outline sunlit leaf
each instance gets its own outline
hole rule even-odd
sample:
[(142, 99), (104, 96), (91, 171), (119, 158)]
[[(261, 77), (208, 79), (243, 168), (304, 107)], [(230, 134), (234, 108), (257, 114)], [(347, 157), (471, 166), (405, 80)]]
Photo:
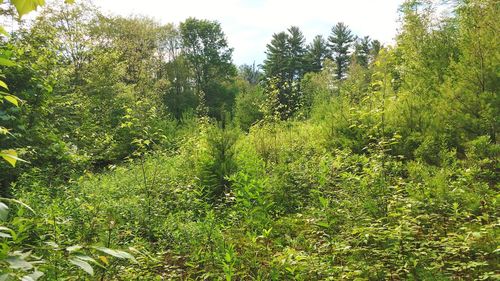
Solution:
[(69, 260), (69, 262), (79, 267), (87, 273), (93, 276), (94, 274), (94, 270), (91, 265), (87, 262), (77, 258), (73, 258)]
[(15, 64), (16, 63), (12, 61), (3, 57), (0, 57), (0, 65), (3, 66), (14, 66)]
[(74, 252), (79, 250), (82, 249), (82, 246), (78, 245), (74, 245), (69, 247), (68, 247), (65, 249), (69, 252)]
[(10, 268), (15, 269), (23, 269), (28, 270), (33, 268), (33, 265), (29, 262), (18, 256), (10, 256), (5, 259), (5, 260), (10, 266)]
[(5, 135), (9, 133), (9, 130), (7, 128), (0, 126), (0, 133), (1, 135)]
[(0, 156), (9, 163), (13, 166), (14, 166), (14, 168), (17, 161), (28, 163), (28, 161), (26, 161), (18, 157), (17, 156), (17, 152), (14, 150), (3, 150), (0, 152)]
[(16, 98), (18, 97), (11, 95), (7, 95), (9, 96), (4, 96), (4, 99), (8, 101), (18, 107), (19, 105), (19, 98)]
[[(0, 201), (2, 201), (14, 203), (18, 204), (26, 208), (32, 212), (34, 214), (36, 214), (36, 212), (29, 206), (21, 201), (15, 199), (7, 198), (0, 198)], [(21, 160), (25, 162), (27, 161)]]
[(2, 34), (8, 37), (11, 35), (5, 30), (6, 29), (2, 26), (0, 26), (0, 34)]
[(59, 245), (56, 243), (52, 241), (48, 241), (50, 242), (46, 242), (44, 243), (56, 249), (59, 248)]
[(135, 258), (130, 254), (126, 252), (118, 250), (115, 250), (103, 247), (94, 247), (95, 249), (100, 251), (117, 258), (124, 259), (128, 259), (132, 261), (137, 262)]
[(35, 281), (37, 280), (44, 275), (44, 273), (39, 271), (36, 271), (32, 273), (21, 278), (23, 279), (20, 280), (25, 281)]
[(12, 3), (15, 7), (20, 17), (34, 10), (39, 6), (44, 4), (46, 2), (43, 0), (11, 0)]
[(14, 150), (3, 150), (0, 152), (0, 156), (10, 164), (14, 167), (15, 167), (16, 163), (19, 159), (17, 156), (17, 152)]
[(109, 261), (106, 256), (99, 256), (99, 258), (104, 264), (109, 265)]
[(97, 261), (94, 259), (88, 256), (84, 255), (76, 255), (75, 257), (81, 260), (95, 263), (97, 264)]
[(0, 80), (0, 87), (1, 87), (8, 90), (9, 89), (7, 85), (4, 81)]
[(0, 203), (0, 220), (4, 221), (5, 220), (6, 220), (8, 215), (9, 209), (7, 205), (1, 202)]

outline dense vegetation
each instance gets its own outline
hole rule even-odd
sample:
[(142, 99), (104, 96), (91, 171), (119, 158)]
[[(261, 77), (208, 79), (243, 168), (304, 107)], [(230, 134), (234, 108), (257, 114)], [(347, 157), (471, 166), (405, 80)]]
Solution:
[(456, 0), (447, 4), (451, 12), (443, 17), (440, 6), (425, 0), (406, 0), (400, 8), (401, 26), (394, 46), (385, 46), (367, 36), (355, 35), (344, 22), (333, 25), (331, 34), (316, 36), (309, 45), (298, 26), (275, 34), (267, 47), (265, 64), (236, 66), (219, 22), (190, 18), (179, 24), (162, 25), (151, 18), (108, 16), (84, 1), (46, 4), (34, 21), (23, 21), (18, 18), (44, 2), (37, 0), (13, 0), (2, 5), (3, 17), (18, 20), (10, 34), (4, 32), (0, 50), (2, 101), (0, 105), (1, 144), (0, 203), (0, 280), (499, 280), (499, 124), (500, 108), (499, 83), (500, 53), (498, 43), (500, 4), (494, 0)]

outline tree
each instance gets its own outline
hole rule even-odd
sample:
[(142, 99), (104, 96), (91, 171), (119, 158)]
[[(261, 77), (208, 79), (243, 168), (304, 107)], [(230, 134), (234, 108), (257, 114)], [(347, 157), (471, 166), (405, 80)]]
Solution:
[[(6, 13), (12, 17), (15, 17), (16, 11), (19, 18), (43, 5), (45, 1), (33, 0), (10, 0), (9, 3), (15, 7), (15, 13), (11, 7)], [(16, 150), (6, 148), (0, 151), (0, 156), (11, 165), (15, 166), (18, 160), (25, 161), (17, 157), (18, 155)], [(0, 65), (2, 68), (16, 66), (16, 63), (10, 60), (10, 55), (12, 51), (8, 45), (7, 47), (2, 49), (0, 53)], [(8, 102), (19, 108), (20, 100), (17, 96), (4, 91), (1, 92), (0, 99), (0, 103)], [(12, 136), (8, 129), (2, 125), (0, 128), (0, 136)], [(0, 85), (3, 90), (9, 91), (9, 86), (3, 80), (0, 80)], [(0, 26), (1, 33), (6, 36), (8, 35), (3, 26)], [(65, 3), (72, 3), (72, 0), (66, 0)], [(0, 72), (3, 79), (5, 73)]]
[(267, 45), (266, 53), (267, 57), (264, 62), (264, 73), (267, 80), (267, 93), (273, 92), (272, 98), (276, 100), (272, 103), (278, 106), (271, 111), (278, 111), (280, 118), (285, 119), (293, 115), (300, 106), (301, 95), (300, 86), (300, 82), (304, 75), (307, 69), (305, 39), (301, 31), (296, 27), (292, 26), (285, 32), (274, 34), (271, 43)]
[(322, 70), (323, 65), (323, 61), (329, 56), (329, 52), (326, 40), (321, 35), (317, 35), (312, 42), (308, 47), (307, 58), (307, 70), (310, 72), (318, 72)]
[[(270, 92), (274, 93), (272, 96), (273, 102), (271, 103), (273, 108), (269, 110), (274, 111), (279, 111), (280, 117), (285, 118), (288, 114), (289, 107), (286, 107), (291, 103), (290, 99), (292, 94), (290, 77), (292, 76), (289, 70), (289, 65), (290, 53), (288, 41), (289, 41), (289, 36), (286, 32), (281, 32), (273, 35), (271, 42), (267, 46), (266, 57), (263, 67), (266, 79), (266, 95), (270, 96)], [(275, 107), (283, 105), (284, 109), (280, 109)], [(285, 108), (288, 112), (283, 112)], [(274, 89), (271, 92), (270, 89)]]
[(290, 75), (288, 73), (288, 63), (290, 56), (289, 43), (288, 45), (289, 38), (288, 34), (284, 32), (279, 32), (281, 33), (274, 34), (271, 42), (267, 44), (266, 57), (263, 67), (265, 76), (278, 78), (283, 84)]
[(256, 85), (261, 79), (262, 78), (262, 74), (259, 68), (254, 63), (251, 65), (247, 65), (245, 64), (240, 66), (238, 70), (239, 74), (239, 76), (245, 80), (252, 85)]
[(42, 32), (46, 30), (54, 30), (54, 36), (49, 43), (56, 49), (60, 50), (61, 62), (64, 64), (68, 71), (65, 78), (68, 85), (68, 91), (84, 83), (82, 75), (85, 66), (89, 61), (91, 52), (93, 51), (94, 47), (90, 33), (99, 15), (97, 8), (91, 2), (85, 1), (79, 1), (77, 4), (69, 6), (60, 6), (54, 5), (44, 8), (37, 19), (35, 28), (38, 32)]
[(382, 44), (378, 40), (374, 40), (371, 42), (370, 51), (370, 61), (373, 62), (375, 61), (379, 53), (382, 48)]
[(332, 29), (331, 35), (328, 37), (329, 45), (331, 49), (333, 59), (337, 65), (337, 79), (341, 80), (345, 78), (350, 59), (350, 49), (355, 39), (355, 36), (351, 34), (351, 31), (348, 26), (341, 22), (338, 22)]
[(305, 59), (306, 49), (305, 42), (305, 38), (303, 34), (298, 27), (293, 26), (288, 29), (289, 36), (288, 40), (290, 56), (288, 59), (288, 66), (290, 78), (291, 81), (295, 80), (299, 82), (302, 78), (305, 73), (305, 66), (306, 62)]
[(357, 40), (356, 39), (355, 46), (354, 57), (357, 63), (361, 66), (367, 69), (370, 61), (371, 45), (371, 41), (368, 35), (362, 38)]
[(159, 28), (159, 51), (158, 53), (161, 66), (160, 66), (158, 75), (167, 81), (158, 84), (161, 93), (163, 102), (171, 114), (177, 119), (181, 119), (184, 113), (196, 108), (197, 99), (191, 81), (191, 70), (189, 65), (183, 52), (182, 39), (179, 30), (172, 24), (168, 24)]
[(439, 110), (429, 110), (429, 107), (436, 106), (441, 98), (440, 86), (443, 82), (445, 75), (450, 64), (456, 57), (456, 47), (454, 22), (435, 21), (435, 6), (431, 0), (410, 0), (404, 2), (400, 9), (402, 16), (402, 27), (396, 38), (397, 46), (396, 50), (398, 63), (396, 79), (401, 81), (396, 81), (400, 86), (398, 93), (400, 101), (399, 115), (401, 119), (394, 121), (404, 128), (405, 134), (411, 134), (422, 133), (432, 129), (438, 130), (440, 136), (445, 136), (444, 128), (433, 113)]
[(499, 93), (500, 83), (498, 77), (498, 73), (500, 62), (498, 43), (498, 31), (500, 27), (498, 16), (500, 8), (497, 1), (489, 0), (470, 0), (468, 1), (460, 1), (456, 9), (458, 20), (458, 32), (456, 36), (459, 53), (458, 58), (450, 64), (449, 71), (446, 75), (441, 90), (444, 94), (445, 99), (441, 102), (442, 116), (446, 123), (456, 130), (455, 135), (461, 140), (456, 142), (458, 143), (477, 138), (484, 135), (489, 136), (491, 143), (498, 143), (498, 132), (500, 125), (500, 98)]
[(265, 97), (264, 92), (261, 86), (257, 85), (252, 85), (245, 81), (241, 81), (242, 85), (239, 88), (240, 90), (236, 98), (234, 110), (234, 119), (236, 123), (242, 130), (248, 131), (252, 125), (263, 118), (263, 106), (265, 102)]
[(160, 74), (161, 61), (160, 42), (160, 36), (165, 34), (160, 32), (161, 26), (152, 19), (144, 17), (135, 17), (131, 18), (117, 17), (108, 17), (100, 16), (99, 21), (93, 29), (92, 38), (97, 44), (96, 48), (98, 52), (109, 52), (114, 51), (118, 56), (116, 63), (122, 63), (125, 68), (124, 83), (135, 85), (139, 96), (144, 95), (149, 89), (153, 88), (155, 82), (163, 78)]
[(201, 20), (190, 18), (180, 24), (180, 32), (182, 40), (183, 52), (193, 71), (196, 92), (201, 105), (206, 102), (210, 114), (215, 117), (220, 117), (222, 108), (232, 105), (235, 96), (224, 88), (223, 83), (232, 79), (236, 74), (236, 70), (232, 62), (232, 55), (233, 49), (228, 47), (227, 41), (219, 23), (215, 21)]
[[(36, 9), (44, 4), (44, 0), (10, 0), (9, 2), (14, 6), (18, 14), (19, 18), (28, 13)], [(18, 160), (25, 161), (17, 157), (17, 153), (16, 150), (10, 149), (4, 149), (0, 151), (0, 156), (6, 161), (14, 167)], [(18, 107), (20, 99), (15, 95), (10, 94), (6, 92), (2, 92), (0, 99), (1, 104), (5, 101), (10, 103)], [(16, 64), (14, 62), (10, 61), (8, 56), (3, 51), (0, 55), (1, 61), (0, 66), (5, 67), (15, 66)], [(0, 126), (0, 135), (9, 135), (9, 129), (3, 126)], [(1, 88), (5, 90), (9, 90), (8, 85), (2, 80), (0, 80), (1, 84)], [(7, 35), (5, 29), (0, 25), (1, 34)], [(16, 12), (10, 11), (6, 13), (13, 17)], [(65, 0), (65, 3), (73, 3), (73, 0)], [(2, 0), (0, 3), (4, 3)], [(10, 50), (7, 52), (10, 53)]]

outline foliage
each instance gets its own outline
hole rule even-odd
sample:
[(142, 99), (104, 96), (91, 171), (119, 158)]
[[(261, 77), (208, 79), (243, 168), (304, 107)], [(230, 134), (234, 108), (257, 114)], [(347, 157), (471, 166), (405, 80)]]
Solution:
[[(499, 175), (498, 112), (498, 47), (496, 41), (498, 2), (490, 0), (455, 1), (453, 13), (441, 18), (432, 2), (408, 0), (400, 7), (402, 25), (394, 46), (384, 46), (368, 37), (356, 38), (343, 23), (335, 26), (328, 43), (318, 35), (309, 45), (297, 26), (272, 36), (262, 74), (257, 66), (242, 66), (238, 75), (231, 61), (231, 52), (219, 22), (190, 18), (179, 25), (163, 25), (145, 17), (119, 17), (105, 15), (86, 2), (67, 7), (47, 6), (31, 24), (23, 25), (2, 42), (0, 60), (4, 92), (0, 112), (3, 157), (1, 178), (2, 192), (10, 198), (0, 198), (0, 280), (498, 280)], [(43, 3), (24, 1), (26, 11)], [(18, 156), (29, 161), (19, 164)]]
[(233, 98), (231, 94), (224, 90), (222, 82), (226, 82), (236, 75), (236, 70), (231, 61), (233, 48), (229, 48), (224, 34), (219, 23), (206, 20), (200, 20), (193, 18), (189, 18), (179, 26), (185, 56), (192, 68), (196, 85), (195, 86), (196, 93), (200, 104), (206, 103), (201, 106), (208, 106), (210, 116), (218, 118), (222, 117), (224, 113), (224, 107), (231, 107)]
[(305, 38), (298, 27), (292, 26), (286, 31), (289, 33), (281, 32), (273, 35), (271, 43), (267, 45), (266, 58), (264, 62), (264, 72), (266, 79), (266, 91), (269, 101), (272, 105), (269, 109), (271, 114), (281, 119), (286, 119), (293, 116), (300, 107), (301, 95), (300, 82), (306, 70), (306, 55)]
[(266, 102), (266, 98), (262, 87), (258, 85), (254, 86), (250, 85), (243, 85), (239, 87), (240, 90), (236, 98), (234, 109), (234, 122), (238, 124), (241, 129), (248, 131), (252, 125), (263, 119), (265, 109), (263, 108)]
[(355, 39), (350, 30), (343, 22), (338, 22), (332, 29), (331, 36), (327, 38), (331, 47), (333, 58), (337, 65), (336, 72), (337, 70), (337, 79), (342, 80), (346, 75), (346, 71), (348, 64), (350, 60), (350, 50), (351, 46)]
[(201, 159), (199, 176), (201, 183), (202, 195), (206, 200), (212, 204), (220, 203), (224, 203), (225, 197), (232, 193), (231, 181), (229, 179), (232, 174), (236, 172), (237, 168), (235, 157), (234, 145), (236, 141), (237, 135), (233, 129), (224, 127), (220, 128), (217, 127), (213, 128), (209, 128), (207, 132), (207, 140), (206, 155), (202, 156)]

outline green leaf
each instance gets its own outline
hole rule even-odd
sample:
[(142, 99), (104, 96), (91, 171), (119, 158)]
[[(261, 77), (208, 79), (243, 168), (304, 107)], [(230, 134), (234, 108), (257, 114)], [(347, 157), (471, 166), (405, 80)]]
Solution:
[(8, 214), (9, 210), (7, 209), (9, 209), (7, 205), (1, 202), (0, 203), (0, 220), (3, 221), (7, 219)]
[(82, 246), (78, 245), (74, 245), (69, 247), (68, 247), (65, 249), (69, 252), (74, 252), (79, 250), (82, 249)]
[(4, 99), (8, 101), (18, 107), (19, 107), (19, 98), (15, 97), (17, 96), (11, 95), (7, 95), (9, 96), (4, 96)]
[(320, 203), (323, 208), (327, 208), (329, 204), (329, 203), (328, 199), (325, 198), (320, 196), (319, 199)]
[(74, 2), (74, 0), (65, 0), (65, 3), (68, 4), (73, 4)]
[[(36, 214), (36, 212), (29, 206), (21, 201), (15, 199), (5, 198), (0, 198), (0, 201), (2, 201), (14, 203), (18, 204), (26, 208), (32, 212), (34, 214)], [(27, 161), (21, 160), (25, 162)]]
[(10, 37), (10, 35), (5, 29), (3, 26), (0, 26), (0, 34), (2, 34), (8, 37)]
[(7, 85), (4, 81), (0, 80), (0, 87), (1, 87), (8, 90), (8, 86)]
[(23, 277), (22, 277), (21, 281), (35, 281), (37, 280), (44, 275), (44, 273), (39, 271), (36, 271), (31, 274), (27, 275)]
[(0, 133), (1, 135), (5, 135), (9, 133), (9, 130), (7, 128), (0, 126)]
[(72, 258), (68, 261), (71, 263), (79, 267), (87, 273), (93, 276), (94, 275), (94, 271), (91, 265), (85, 261), (82, 260), (77, 258)]
[(10, 164), (14, 167), (15, 167), (16, 163), (19, 159), (17, 156), (17, 152), (14, 150), (3, 150), (0, 152), (0, 156)]
[[(0, 237), (3, 238), (11, 238), (12, 236), (12, 235), (7, 233), (1, 232), (0, 233)], [(12, 230), (6, 227), (0, 226), (0, 231), (7, 231), (13, 233), (15, 233)], [(2, 204), (1, 202), (0, 204)]]
[(15, 6), (18, 13), (20, 17), (34, 10), (38, 7), (38, 6), (46, 4), (44, 3), (45, 1), (43, 0), (11, 0), (12, 4)]
[[(14, 66), (16, 65), (15, 62), (12, 61), (3, 57), (0, 57), (0, 65), (3, 66)], [(0, 33), (4, 33), (2, 32), (0, 31)]]
[(18, 256), (11, 256), (5, 259), (5, 261), (10, 264), (10, 268), (15, 269), (23, 269), (28, 270), (33, 268), (33, 265), (22, 258)]
[(84, 255), (76, 255), (75, 257), (78, 259), (85, 261), (92, 262), (96, 264), (98, 264), (98, 262), (94, 259), (88, 256)]
[(98, 246), (94, 247), (93, 248), (100, 251), (117, 258), (124, 259), (128, 259), (132, 261), (137, 263), (136, 259), (130, 254), (126, 252), (118, 250), (113, 250), (108, 248), (102, 247), (96, 247)]
[(326, 222), (317, 222), (316, 225), (324, 228), (329, 228), (330, 226), (331, 225)]

